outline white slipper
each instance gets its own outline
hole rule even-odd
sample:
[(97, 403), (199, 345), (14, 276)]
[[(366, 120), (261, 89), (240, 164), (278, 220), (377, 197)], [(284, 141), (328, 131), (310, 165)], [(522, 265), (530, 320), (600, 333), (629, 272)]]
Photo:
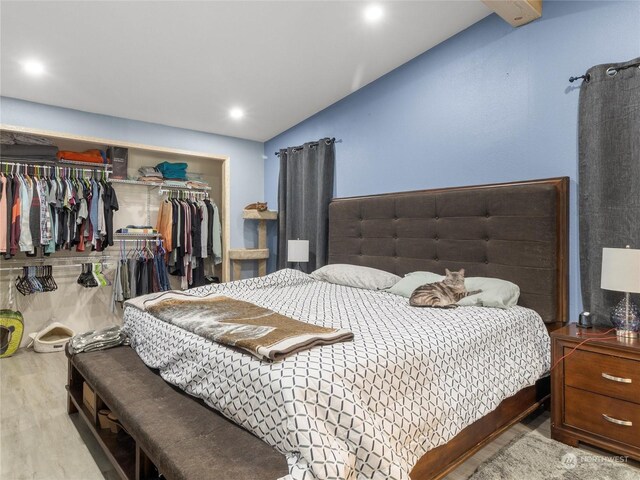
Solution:
[(58, 322), (54, 322), (39, 332), (30, 334), (29, 336), (32, 340), (28, 346), (29, 347), (33, 346), (34, 350), (39, 353), (49, 353), (63, 350), (66, 344), (76, 333), (70, 328)]

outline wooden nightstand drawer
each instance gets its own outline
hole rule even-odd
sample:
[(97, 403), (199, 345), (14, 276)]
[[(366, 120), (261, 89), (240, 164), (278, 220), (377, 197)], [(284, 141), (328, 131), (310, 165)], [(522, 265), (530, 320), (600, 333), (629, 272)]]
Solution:
[(640, 340), (620, 340), (609, 329), (595, 328), (587, 332), (571, 324), (551, 333), (552, 345), (552, 403), (552, 414), (551, 437), (574, 447), (581, 441), (640, 461)]
[[(576, 350), (565, 359), (565, 385), (579, 388), (608, 396), (633, 402), (640, 403), (640, 362), (626, 358), (580, 350)], [(565, 353), (570, 352), (569, 348), (565, 347)]]
[(565, 387), (565, 400), (564, 423), (581, 430), (636, 447), (640, 447), (640, 405), (626, 401), (614, 399), (601, 395), (570, 387)]

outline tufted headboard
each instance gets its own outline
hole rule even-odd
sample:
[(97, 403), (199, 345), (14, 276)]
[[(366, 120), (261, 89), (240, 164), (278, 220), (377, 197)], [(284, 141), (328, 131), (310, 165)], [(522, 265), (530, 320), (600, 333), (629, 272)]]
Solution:
[(568, 316), (568, 177), (540, 180), (384, 194), (371, 196), (333, 199), (329, 208), (329, 263), (344, 263), (373, 267), (400, 275), (419, 270), (444, 274), (444, 270), (466, 268), (466, 276), (482, 276), (506, 279), (520, 286), (521, 292), (519, 304), (537, 311), (550, 329), (561, 326)]

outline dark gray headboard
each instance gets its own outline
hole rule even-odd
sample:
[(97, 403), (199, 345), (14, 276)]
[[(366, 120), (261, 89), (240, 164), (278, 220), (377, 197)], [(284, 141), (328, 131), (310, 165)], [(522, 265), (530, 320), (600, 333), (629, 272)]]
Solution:
[(516, 283), (522, 289), (519, 304), (537, 311), (550, 327), (557, 327), (567, 320), (568, 296), (568, 177), (510, 183), (395, 193), (371, 196), (333, 199), (329, 209), (329, 263), (343, 263), (368, 266), (402, 275), (419, 270), (444, 274), (444, 268), (454, 269), (465, 268), (467, 276), (483, 276), (501, 278)]

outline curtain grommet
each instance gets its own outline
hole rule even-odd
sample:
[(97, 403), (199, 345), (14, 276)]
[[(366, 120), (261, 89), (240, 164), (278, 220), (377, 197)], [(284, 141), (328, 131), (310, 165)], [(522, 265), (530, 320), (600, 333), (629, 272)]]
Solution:
[(618, 72), (617, 69), (613, 68), (614, 67), (608, 67), (605, 73), (610, 77), (614, 77)]

